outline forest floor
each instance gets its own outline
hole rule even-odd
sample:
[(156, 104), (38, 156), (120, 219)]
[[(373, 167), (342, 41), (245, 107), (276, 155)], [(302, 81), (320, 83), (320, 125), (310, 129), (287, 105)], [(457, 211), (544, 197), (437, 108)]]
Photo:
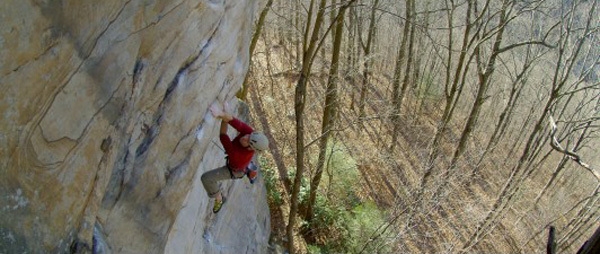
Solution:
[[(357, 194), (361, 199), (374, 201), (381, 209), (399, 213), (396, 228), (398, 235), (395, 251), (401, 253), (454, 253), (460, 251), (472, 236), (473, 230), (487, 215), (510, 172), (502, 169), (501, 163), (508, 155), (508, 149), (497, 149), (496, 163), (486, 163), (473, 176), (470, 169), (477, 162), (475, 158), (480, 151), (473, 149), (466, 153), (461, 163), (469, 165), (468, 170), (459, 169), (448, 174), (448, 179), (435, 179), (449, 184), (436, 199), (427, 203), (419, 213), (405, 212), (415, 205), (413, 201), (415, 190), (419, 190), (426, 159), (429, 153), (428, 145), (435, 131), (437, 120), (441, 118), (441, 101), (437, 99), (417, 100), (409, 96), (405, 101), (396, 148), (393, 152), (389, 152), (389, 141), (394, 128), (388, 123), (391, 110), (389, 103), (389, 79), (375, 76), (369, 89), (364, 117), (359, 117), (358, 106), (352, 102), (357, 100), (360, 85), (347, 80), (340, 85), (339, 118), (334, 138), (342, 143), (357, 162), (361, 187)], [(271, 153), (262, 155), (277, 169), (280, 181), (277, 187), (284, 195), (280, 204), (271, 204), (272, 241), (285, 244), (289, 210), (288, 190), (283, 187), (288, 171), (295, 166), (295, 137), (294, 90), (297, 79), (289, 52), (282, 47), (274, 46), (255, 60), (263, 67), (253, 69), (250, 92), (248, 100), (256, 126), (272, 136)], [(511, 206), (492, 231), (482, 237), (470, 252), (505, 253), (539, 252), (545, 249), (546, 225), (540, 225), (544, 221), (561, 216), (546, 208), (552, 205), (551, 200), (542, 198), (539, 204), (530, 204), (543, 184), (542, 179), (527, 182), (528, 186)], [(324, 95), (325, 90), (323, 70), (312, 75), (307, 97), (305, 121), (307, 152), (314, 155), (317, 149), (316, 140), (320, 135)], [(440, 154), (451, 154), (455, 143), (460, 134), (460, 126), (451, 126), (440, 146)], [(448, 164), (448, 156), (440, 156), (436, 165), (442, 169)], [(582, 197), (578, 196), (563, 197), (559, 192), (552, 197), (561, 199), (568, 198), (570, 203)], [(306, 246), (301, 240), (294, 244), (305, 254)], [(474, 137), (470, 147), (480, 147), (478, 139), (484, 137)], [(314, 166), (307, 162), (308, 176)], [(426, 197), (436, 190), (425, 190)]]

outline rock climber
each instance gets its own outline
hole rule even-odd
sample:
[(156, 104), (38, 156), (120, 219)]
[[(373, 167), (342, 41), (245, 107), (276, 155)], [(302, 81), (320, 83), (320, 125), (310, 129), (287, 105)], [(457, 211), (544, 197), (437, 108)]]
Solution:
[[(219, 137), (227, 156), (226, 164), (223, 166), (204, 173), (201, 178), (204, 187), (209, 197), (215, 199), (213, 210), (214, 213), (219, 212), (226, 199), (221, 193), (219, 183), (225, 180), (243, 178), (246, 174), (252, 184), (257, 176), (256, 169), (250, 165), (253, 156), (256, 151), (263, 151), (268, 149), (268, 139), (262, 132), (254, 131), (254, 129), (245, 123), (231, 115), (227, 102), (222, 107), (215, 103), (211, 105), (210, 110), (213, 116), (221, 120), (220, 131)], [(240, 133), (233, 140), (227, 135), (228, 125), (230, 125)]]

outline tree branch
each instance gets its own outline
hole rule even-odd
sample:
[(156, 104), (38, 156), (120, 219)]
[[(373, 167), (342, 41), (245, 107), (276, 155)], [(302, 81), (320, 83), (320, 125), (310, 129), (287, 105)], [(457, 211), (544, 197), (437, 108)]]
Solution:
[(581, 157), (576, 153), (575, 153), (564, 148), (563, 149), (556, 136), (557, 128), (556, 122), (551, 115), (549, 121), (550, 121), (551, 129), (550, 135), (552, 140), (550, 143), (552, 148), (557, 151), (564, 154), (565, 155), (586, 169), (590, 172), (600, 181), (600, 173), (599, 173), (588, 164), (583, 161)]
[(516, 43), (499, 49), (497, 53), (501, 53), (517, 47), (528, 45), (541, 45), (550, 48), (554, 48), (557, 46), (551, 45), (549, 44), (544, 41), (525, 41), (527, 42)]

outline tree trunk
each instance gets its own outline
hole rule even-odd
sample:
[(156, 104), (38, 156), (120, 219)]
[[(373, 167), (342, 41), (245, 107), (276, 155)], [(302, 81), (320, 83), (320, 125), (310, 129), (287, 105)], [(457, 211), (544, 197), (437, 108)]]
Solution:
[(475, 49), (475, 54), (477, 58), (478, 74), (478, 85), (477, 94), (466, 123), (461, 135), (458, 146), (456, 148), (450, 164), (444, 171), (442, 177), (443, 181), (442, 185), (438, 187), (438, 191), (443, 191), (448, 182), (450, 173), (454, 170), (459, 159), (465, 151), (467, 142), (469, 139), (476, 126), (482, 110), (484, 103), (488, 97), (487, 93), (490, 83), (490, 79), (494, 72), (497, 57), (500, 52), (500, 46), (503, 39), (503, 35), (507, 22), (508, 11), (511, 7), (508, 2), (504, 1), (501, 11), (496, 33), (490, 56), (485, 65), (482, 63), (480, 46)]
[(265, 7), (261, 12), (259, 19), (256, 25), (255, 31), (253, 35), (249, 50), (249, 58), (250, 66), (248, 71), (243, 82), (241, 89), (238, 91), (237, 96), (240, 100), (245, 101), (247, 97), (248, 91), (248, 79), (252, 72), (251, 70), (252, 64), (252, 59), (254, 51), (262, 30), (264, 23), (266, 17), (272, 5), (273, 0), (268, 0)]
[(308, 18), (304, 37), (302, 67), (295, 91), (295, 110), (296, 132), (296, 172), (292, 192), (288, 226), (287, 231), (288, 249), (291, 254), (295, 253), (294, 246), (294, 229), (296, 222), (296, 215), (298, 211), (298, 198), (301, 185), (301, 180), (303, 176), (304, 170), (304, 121), (303, 121), (306, 97), (306, 88), (311, 70), (311, 61), (316, 50), (316, 45), (319, 33), (323, 21), (324, 9), (327, 0), (321, 0), (319, 6), (312, 34), (309, 41), (310, 22), (312, 13), (312, 9), (315, 0), (311, 0)]
[(375, 33), (376, 18), (375, 17), (379, 2), (379, 0), (375, 0), (371, 10), (370, 17), (370, 21), (369, 28), (367, 34), (367, 39), (366, 43), (363, 47), (364, 57), (365, 57), (363, 67), (362, 83), (359, 101), (359, 117), (361, 118), (365, 116), (365, 112), (364, 108), (368, 90), (369, 86), (369, 77), (371, 70), (370, 68), (372, 56), (370, 55)]
[(351, 33), (349, 42), (350, 52), (348, 60), (349, 62), (350, 69), (348, 70), (350, 74), (349, 77), (349, 82), (351, 82), (351, 90), (350, 109), (356, 112), (356, 97), (358, 86), (357, 82), (358, 78), (359, 62), (358, 64), (361, 54), (360, 45), (360, 34), (362, 26), (362, 20), (358, 16), (356, 8), (351, 8), (350, 13), (351, 20), (349, 23)]
[[(488, 154), (493, 154), (498, 143), (504, 136), (506, 134), (507, 128), (513, 116), (516, 106), (518, 102), (521, 97), (521, 93), (526, 84), (523, 80), (529, 70), (531, 63), (529, 60), (525, 60), (526, 62), (520, 72), (512, 83), (511, 89), (508, 101), (505, 106), (495, 126), (493, 133), (488, 141), (487, 145), (474, 168), (471, 173), (471, 175), (475, 175), (479, 171), (483, 161)], [(528, 56), (529, 54), (529, 48), (528, 50)], [(526, 59), (530, 59), (527, 56)]]
[[(425, 167), (425, 172), (421, 180), (421, 187), (417, 195), (418, 199), (429, 187), (439, 150), (441, 139), (452, 117), (454, 106), (460, 96), (464, 82), (459, 82), (463, 68), (467, 71), (464, 63), (470, 46), (469, 42), (471, 38), (471, 30), (474, 24), (471, 23), (472, 7), (473, 5), (471, 1), (467, 1), (468, 4), (465, 16), (465, 29), (463, 34), (463, 38), (458, 61), (456, 67), (453, 81), (451, 81), (452, 61), (453, 50), (451, 48), (448, 53), (448, 59), (446, 67), (444, 111), (441, 119), (435, 132), (433, 140), (429, 147), (429, 157)], [(448, 8), (448, 23), (449, 27), (453, 27), (453, 17), (456, 6), (453, 5)], [(453, 43), (453, 29), (450, 28), (448, 38), (450, 48)]]
[[(407, 26), (409, 31), (407, 59), (405, 66), (404, 77), (402, 82), (402, 86), (399, 92), (398, 96), (395, 100), (394, 104), (395, 108), (394, 113), (392, 119), (393, 126), (392, 139), (390, 146), (390, 151), (394, 150), (396, 145), (399, 131), (401, 126), (400, 117), (402, 104), (409, 84), (409, 79), (411, 72), (411, 66), (413, 66), (413, 61), (412, 63), (413, 55), (414, 42), (415, 24), (415, 4), (414, 0), (407, 0), (406, 3), (407, 10), (406, 11), (407, 19), (407, 23), (404, 31), (407, 32)], [(403, 44), (405, 41), (403, 38)]]
[(325, 98), (325, 103), (322, 121), (321, 139), (319, 145), (319, 155), (315, 175), (312, 180), (310, 186), (309, 200), (306, 217), (309, 226), (308, 235), (309, 242), (314, 242), (314, 237), (310, 237), (314, 231), (314, 226), (312, 223), (314, 216), (314, 207), (319, 186), (321, 180), (327, 153), (327, 145), (331, 135), (331, 128), (335, 125), (337, 110), (337, 89), (339, 62), (340, 52), (342, 39), (345, 10), (342, 9), (337, 19), (335, 32), (331, 66), (328, 79)]

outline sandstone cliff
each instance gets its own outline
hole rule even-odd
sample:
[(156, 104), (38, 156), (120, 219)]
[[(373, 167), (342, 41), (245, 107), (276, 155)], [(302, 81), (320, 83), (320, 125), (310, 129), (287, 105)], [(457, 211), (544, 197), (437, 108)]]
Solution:
[(270, 225), (263, 181), (251, 186), (246, 178), (224, 186), (229, 199), (222, 211), (215, 216), (199, 180), (202, 173), (222, 164), (224, 155), (217, 137), (218, 123), (207, 110), (212, 101), (231, 101), (248, 67), (248, 49), (256, 1), (184, 0), (76, 1), (72, 0), (42, 1), (5, 0), (0, 3), (0, 84), (2, 89), (0, 102), (0, 253), (59, 253), (70, 252), (137, 253), (266, 253)]

